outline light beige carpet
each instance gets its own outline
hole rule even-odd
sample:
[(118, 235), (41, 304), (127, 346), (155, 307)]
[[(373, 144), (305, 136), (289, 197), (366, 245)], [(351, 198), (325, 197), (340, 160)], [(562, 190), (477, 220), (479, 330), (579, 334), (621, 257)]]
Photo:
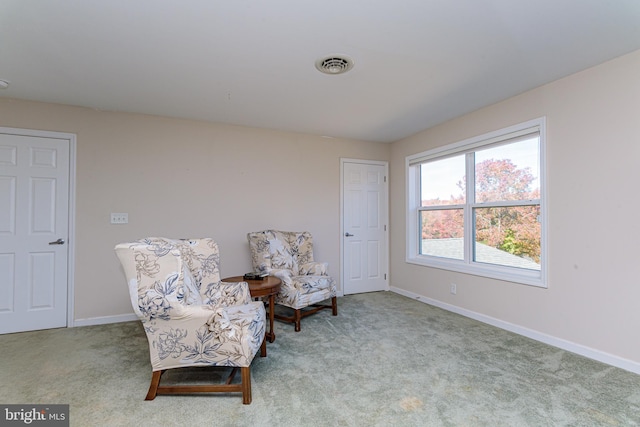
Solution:
[[(69, 403), (72, 426), (490, 426), (640, 426), (640, 376), (456, 315), (390, 292), (380, 292), (339, 298), (339, 316), (333, 317), (328, 309), (303, 320), (301, 333), (294, 333), (293, 325), (276, 322), (277, 341), (268, 345), (268, 358), (256, 358), (252, 364), (253, 404), (242, 405), (241, 395), (159, 396), (153, 401), (144, 401), (151, 375), (146, 338), (138, 322), (12, 334), (0, 336), (0, 403)], [(184, 376), (199, 382), (208, 375), (219, 376), (206, 370), (189, 370)]]

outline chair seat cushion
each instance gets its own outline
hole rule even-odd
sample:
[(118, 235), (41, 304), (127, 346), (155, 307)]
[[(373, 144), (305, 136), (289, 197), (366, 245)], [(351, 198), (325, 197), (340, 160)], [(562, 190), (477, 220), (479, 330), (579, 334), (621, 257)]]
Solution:
[(334, 279), (329, 276), (291, 276), (291, 282), (292, 286), (283, 286), (276, 298), (276, 303), (296, 309), (304, 308), (308, 306), (336, 296), (336, 285)]
[(299, 290), (303, 293), (309, 293), (316, 292), (320, 290), (330, 289), (333, 284), (334, 284), (334, 280), (329, 276), (306, 275), (302, 276), (292, 276), (292, 281), (295, 288)]

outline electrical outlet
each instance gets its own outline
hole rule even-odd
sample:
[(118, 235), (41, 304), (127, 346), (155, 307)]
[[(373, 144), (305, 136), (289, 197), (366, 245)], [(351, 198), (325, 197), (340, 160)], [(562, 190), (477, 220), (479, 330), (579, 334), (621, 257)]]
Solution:
[(110, 219), (111, 224), (127, 224), (128, 222), (128, 213), (111, 213), (111, 221)]
[(451, 283), (450, 286), (450, 293), (454, 295), (456, 295), (457, 291), (457, 285), (455, 283)]

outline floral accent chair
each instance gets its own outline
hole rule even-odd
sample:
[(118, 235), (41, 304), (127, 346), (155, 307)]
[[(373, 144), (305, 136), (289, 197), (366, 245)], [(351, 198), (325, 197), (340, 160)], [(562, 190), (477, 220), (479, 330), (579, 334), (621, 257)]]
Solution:
[[(216, 242), (209, 238), (185, 240), (175, 240), (163, 238), (147, 238), (135, 242), (118, 244), (115, 250), (124, 270), (134, 311), (142, 322), (148, 339), (153, 374), (146, 400), (152, 400), (159, 394), (207, 393), (214, 392), (242, 392), (244, 405), (251, 403), (251, 388), (250, 365), (260, 347), (262, 356), (266, 356), (265, 329), (265, 310), (263, 304), (252, 300), (246, 282), (232, 283), (221, 282), (219, 270), (219, 251)], [(216, 366), (233, 368), (226, 384), (204, 385), (182, 385), (160, 386), (161, 375), (170, 368)], [(231, 383), (239, 367), (241, 374), (241, 384)]]
[[(312, 235), (308, 232), (292, 232), (272, 230), (258, 231), (247, 234), (249, 243), (253, 267), (255, 271), (265, 273), (280, 278), (282, 282), (281, 290), (274, 301), (278, 304), (293, 309), (293, 316), (274, 315), (278, 319), (294, 323), (296, 333), (301, 330), (300, 322), (302, 318), (325, 308), (331, 308), (335, 317), (337, 313), (336, 281), (328, 275), (328, 264), (323, 262), (315, 262), (313, 255), (313, 242)], [(323, 305), (318, 303), (331, 298), (331, 305)]]

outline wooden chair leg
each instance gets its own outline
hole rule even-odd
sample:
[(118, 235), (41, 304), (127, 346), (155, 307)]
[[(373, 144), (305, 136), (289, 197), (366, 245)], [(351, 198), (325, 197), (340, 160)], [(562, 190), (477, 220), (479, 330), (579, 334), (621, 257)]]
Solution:
[[(252, 400), (251, 389), (251, 379), (250, 366), (246, 367), (237, 367), (233, 368), (225, 383), (221, 384), (205, 385), (160, 385), (161, 377), (165, 370), (153, 372), (149, 390), (145, 400), (154, 400), (156, 395), (204, 393), (235, 393), (242, 392), (243, 404), (250, 404)], [(234, 375), (239, 369), (241, 372), (241, 384), (233, 383)]]
[(300, 309), (296, 309), (294, 312), (294, 318), (295, 328), (295, 332), (300, 332), (301, 328), (301, 311)]
[(154, 400), (157, 394), (157, 392), (161, 377), (164, 371), (154, 371), (152, 375), (152, 377), (149, 389), (146, 397), (145, 400)]
[(243, 398), (243, 404), (250, 404), (252, 400), (251, 391), (251, 384), (250, 367), (242, 367), (241, 370), (242, 392)]
[(266, 334), (265, 337), (263, 339), (260, 350), (260, 355), (261, 357), (265, 357), (267, 356), (266, 339)]
[(319, 303), (313, 304), (303, 309), (296, 309), (290, 308), (293, 310), (293, 314), (289, 316), (284, 315), (280, 314), (275, 314), (275, 319), (276, 319), (290, 323), (294, 323), (296, 332), (301, 332), (301, 319), (318, 312), (324, 309), (331, 309), (334, 316), (338, 316), (337, 296), (333, 296), (335, 297), (331, 297), (331, 304), (323, 304)]

